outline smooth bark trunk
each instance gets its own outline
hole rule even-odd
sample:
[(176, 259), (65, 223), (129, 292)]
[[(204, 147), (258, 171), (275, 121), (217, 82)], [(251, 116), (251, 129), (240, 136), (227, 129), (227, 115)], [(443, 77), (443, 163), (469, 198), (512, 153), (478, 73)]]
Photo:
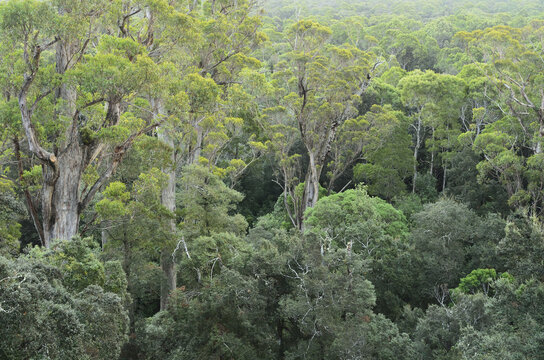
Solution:
[(419, 149), (421, 145), (421, 132), (422, 122), (421, 118), (418, 118), (417, 125), (418, 126), (414, 126), (416, 133), (416, 143), (414, 149), (414, 159), (413, 172), (412, 189), (412, 193), (415, 193), (416, 187), (417, 174), (418, 156)]
[(304, 192), (299, 217), (299, 227), (302, 231), (304, 228), (304, 214), (306, 209), (314, 207), (319, 199), (319, 193), (321, 172), (323, 168), (328, 150), (333, 140), (330, 140), (322, 150), (321, 148), (321, 154), (317, 157), (311, 152), (309, 152), (309, 167), (305, 179)]
[(535, 154), (539, 154), (542, 153), (542, 144), (544, 137), (544, 109), (539, 110), (539, 118), (540, 124), (539, 128), (538, 135), (537, 143), (535, 147)]
[[(177, 284), (177, 270), (170, 239), (174, 237), (176, 232), (176, 223), (175, 218), (168, 219), (167, 229), (169, 238), (165, 240), (165, 245), (161, 252), (161, 257), (160, 261), (163, 274), (163, 280), (161, 284), (160, 310), (165, 310), (168, 305), (168, 299), (171, 292), (176, 289)], [(158, 138), (172, 149), (170, 165), (162, 171), (168, 176), (168, 181), (166, 187), (162, 190), (161, 199), (162, 205), (166, 208), (173, 214), (176, 208), (175, 200), (176, 180), (176, 155), (174, 147), (174, 142), (168, 132), (163, 130), (159, 132)], [(157, 101), (157, 111), (159, 115), (165, 115), (166, 111), (160, 101)]]

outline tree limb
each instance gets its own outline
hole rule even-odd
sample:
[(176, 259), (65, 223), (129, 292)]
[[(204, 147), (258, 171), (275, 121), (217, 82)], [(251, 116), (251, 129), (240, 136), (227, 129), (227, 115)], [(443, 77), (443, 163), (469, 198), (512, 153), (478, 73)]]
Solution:
[(24, 74), (24, 79), (22, 87), (18, 97), (18, 101), (21, 114), (22, 125), (29, 144), (30, 151), (38, 157), (43, 162), (48, 164), (55, 169), (57, 165), (56, 162), (57, 160), (55, 155), (42, 147), (39, 142), (33, 125), (31, 121), (32, 112), (28, 109), (27, 100), (28, 94), (30, 87), (34, 81), (37, 73), (41, 53), (42, 49), (37, 45), (34, 50), (33, 61), (35, 65), (31, 67), (30, 74)]
[(131, 136), (120, 145), (116, 146), (114, 150), (113, 160), (108, 166), (106, 170), (93, 185), (78, 205), (78, 213), (81, 213), (90, 203), (96, 194), (115, 172), (122, 160), (126, 152), (138, 137), (152, 130), (160, 125), (162, 121), (152, 124), (131, 135)]

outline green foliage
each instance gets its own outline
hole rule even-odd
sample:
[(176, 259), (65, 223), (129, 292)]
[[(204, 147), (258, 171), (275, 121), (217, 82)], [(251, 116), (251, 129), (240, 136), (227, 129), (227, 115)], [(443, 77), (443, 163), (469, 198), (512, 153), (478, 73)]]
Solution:
[(476, 292), (481, 291), (487, 296), (489, 292), (489, 286), (491, 282), (497, 279), (497, 274), (495, 269), (476, 269), (469, 274), (465, 277), (461, 279), (458, 286), (455, 291), (459, 291), (467, 294), (471, 293), (473, 294)]
[[(418, 285), (420, 296), (442, 298), (445, 289), (456, 287), (460, 278), (474, 269), (483, 266), (493, 266), (498, 265), (496, 257), (496, 249), (498, 241), (503, 235), (504, 222), (500, 220), (493, 224), (492, 218), (481, 218), (465, 206), (448, 199), (442, 199), (435, 203), (425, 205), (423, 210), (413, 216), (414, 226), (411, 237), (415, 247), (416, 266), (419, 276)], [(491, 254), (487, 251), (491, 248)], [(447, 300), (447, 290), (445, 294)]]
[(505, 229), (505, 235), (498, 244), (498, 253), (506, 269), (515, 277), (524, 280), (528, 280), (532, 278), (544, 279), (544, 264), (542, 260), (538, 255), (541, 251), (544, 245), (541, 225), (533, 220), (528, 219), (524, 216), (512, 216), (507, 223)]
[(490, 299), (482, 294), (478, 294), (470, 297), (460, 297), (452, 308), (443, 306), (431, 305), (427, 310), (424, 317), (419, 320), (414, 334), (415, 342), (415, 346), (419, 354), (421, 359), (457, 359), (460, 355), (455, 346), (456, 346), (464, 331), (467, 327), (471, 327), (475, 329), (482, 329), (489, 320), (489, 314), (487, 311)]
[(87, 286), (94, 285), (103, 286), (105, 279), (104, 266), (100, 261), (96, 253), (96, 244), (92, 238), (75, 238), (70, 241), (60, 241), (54, 244), (52, 249), (44, 250), (34, 248), (30, 253), (31, 257), (56, 267), (63, 275), (62, 280), (64, 287), (70, 291), (77, 292), (84, 290)]
[(407, 221), (403, 214), (381, 199), (369, 196), (363, 187), (322, 198), (315, 207), (308, 211), (306, 223), (308, 236), (324, 250), (341, 249), (350, 253), (356, 253), (367, 261), (368, 271), (368, 278), (376, 288), (378, 299), (378, 309), (392, 316), (398, 316), (402, 306), (402, 298), (406, 298), (410, 279), (406, 277), (406, 269), (411, 261), (405, 256), (408, 246), (406, 239), (408, 234)]
[(490, 285), (495, 291), (493, 297), (488, 297), (480, 293), (472, 295), (458, 294), (456, 302), (449, 307), (431, 306), (418, 324), (415, 334), (416, 338), (416, 345), (423, 359), (439, 359), (465, 358), (469, 359), (500, 358), (511, 359), (537, 357), (541, 348), (541, 312), (535, 305), (534, 301), (538, 301), (542, 293), (542, 283), (534, 281), (519, 284), (507, 277), (494, 280)]
[(427, 173), (417, 175), (415, 189), (416, 187), (416, 193), (420, 198), (423, 203), (428, 203), (436, 201), (438, 197), (437, 185), (437, 181), (435, 177)]
[[(415, 356), (410, 339), (404, 334), (400, 334), (396, 326), (383, 316), (372, 312), (376, 299), (372, 285), (366, 278), (365, 274), (368, 270), (369, 263), (363, 255), (341, 248), (321, 248), (318, 243), (308, 242), (292, 253), (287, 265), (287, 274), (294, 280), (295, 288), (280, 301), (281, 313), (296, 329), (296, 333), (300, 334), (286, 353), (287, 358), (297, 359), (306, 357), (340, 359), (350, 355), (383, 358), (392, 358), (399, 353), (404, 353), (408, 359)], [(387, 337), (390, 347), (380, 346)]]
[[(368, 162), (356, 165), (353, 169), (353, 174), (355, 182), (363, 182), (368, 185), (368, 190), (371, 195), (390, 200), (395, 196), (401, 195), (405, 190), (406, 186), (404, 182), (413, 167), (413, 159), (410, 147), (411, 143), (411, 138), (407, 130), (408, 126), (407, 119), (401, 112), (392, 110), (390, 106), (383, 106), (374, 105), (362, 118), (363, 126), (357, 126), (358, 133), (352, 130), (345, 134), (341, 132), (340, 141), (344, 140), (342, 136), (350, 137), (350, 141), (362, 144), (362, 157)], [(353, 126), (348, 120), (343, 126)]]
[(1, 256), (0, 263), (1, 309), (2, 325), (1, 332), (3, 340), (0, 346), (0, 352), (3, 358), (11, 359), (37, 358), (46, 356), (70, 359), (85, 358), (84, 347), (84, 328), (78, 319), (78, 315), (71, 303), (70, 294), (60, 285), (61, 273), (53, 267), (20, 259), (16, 261), (9, 261)]
[(362, 251), (368, 244), (358, 237), (363, 234), (367, 239), (374, 239), (379, 242), (381, 238), (388, 236), (395, 240), (403, 240), (407, 234), (406, 220), (402, 214), (383, 200), (369, 196), (364, 188), (359, 188), (323, 198), (314, 208), (308, 210), (306, 223), (308, 227), (308, 231), (325, 241), (334, 241), (335, 246), (345, 247), (351, 243), (357, 251)]
[[(0, 0), (0, 339), (0, 359), (456, 359), (541, 359), (544, 352), (544, 261), (544, 155), (543, 66), (544, 8), (542, 1), (335, 0), (205, 1), (167, 0)], [(41, 247), (24, 247), (37, 239), (70, 238)]]
[[(75, 308), (78, 314), (80, 320), (84, 326), (84, 349), (91, 359), (108, 359), (115, 354), (119, 354), (123, 345), (127, 341), (128, 321), (128, 317), (122, 300), (118, 295), (111, 292), (105, 292), (100, 286), (94, 285), (90, 285), (76, 295), (75, 300)], [(125, 291), (125, 288), (117, 290)]]
[(199, 236), (222, 232), (230, 232), (236, 234), (241, 234), (247, 229), (247, 223), (241, 215), (231, 215), (231, 211), (235, 209), (235, 205), (243, 199), (243, 195), (234, 190), (227, 187), (216, 174), (211, 173), (209, 169), (199, 165), (192, 165), (185, 168), (184, 175), (181, 180), (181, 187), (186, 190), (177, 195), (181, 205), (178, 209), (181, 217), (180, 227), (182, 231), (188, 239), (194, 239)]
[(14, 194), (13, 190), (9, 189), (7, 191), (0, 189), (0, 206), (2, 206), (2, 210), (0, 212), (0, 255), (7, 256), (18, 255), (20, 245), (19, 243), (19, 239), (21, 235), (21, 225), (16, 221), (21, 218), (24, 213), (24, 207)]
[(111, 359), (119, 354), (122, 345), (126, 340), (128, 319), (121, 300), (116, 294), (104, 292), (101, 287), (93, 284), (84, 288), (81, 292), (74, 288), (66, 289), (62, 284), (82, 283), (80, 279), (71, 280), (69, 277), (77, 274), (44, 262), (44, 258), (34, 256), (22, 256), (15, 260), (9, 260), (0, 256), (0, 315), (3, 325), (0, 331), (3, 340), (0, 346), (0, 354), (7, 359), (32, 359), (51, 358), (74, 359)]
[(195, 294), (182, 287), (172, 296), (170, 310), (158, 314), (143, 324), (143, 349), (147, 358), (176, 359), (208, 358), (219, 357), (235, 357), (241, 359), (252, 359), (257, 358), (270, 359), (269, 346), (266, 342), (265, 332), (259, 319), (264, 313), (264, 299), (260, 296), (256, 287), (256, 280), (242, 276), (234, 271), (226, 270), (212, 280), (209, 286)]
[(126, 214), (127, 210), (125, 205), (130, 198), (130, 193), (127, 192), (125, 184), (118, 182), (111, 182), (108, 186), (103, 192), (105, 198), (99, 201), (95, 206), (97, 212), (104, 218), (114, 218), (122, 216)]
[(104, 262), (104, 267), (105, 279), (103, 289), (107, 292), (113, 293), (118, 295), (122, 300), (127, 300), (128, 295), (127, 290), (128, 284), (127, 277), (122, 267), (121, 261), (116, 260), (111, 261)]

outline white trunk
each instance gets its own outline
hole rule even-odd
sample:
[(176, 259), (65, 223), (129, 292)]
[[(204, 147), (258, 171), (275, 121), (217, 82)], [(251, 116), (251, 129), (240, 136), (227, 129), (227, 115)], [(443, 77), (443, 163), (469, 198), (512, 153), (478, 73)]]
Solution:
[(416, 188), (417, 172), (418, 158), (418, 154), (421, 143), (421, 119), (419, 118), (417, 123), (416, 132), (416, 143), (414, 149), (414, 157), (413, 176), (412, 193), (415, 193)]
[(306, 209), (314, 207), (317, 202), (319, 198), (319, 179), (321, 174), (320, 169), (322, 168), (322, 164), (317, 164), (315, 160), (315, 156), (311, 153), (309, 153), (310, 160), (309, 167), (306, 175), (305, 182), (303, 198), (302, 200), (298, 223), (301, 229), (305, 228), (304, 227), (304, 213)]

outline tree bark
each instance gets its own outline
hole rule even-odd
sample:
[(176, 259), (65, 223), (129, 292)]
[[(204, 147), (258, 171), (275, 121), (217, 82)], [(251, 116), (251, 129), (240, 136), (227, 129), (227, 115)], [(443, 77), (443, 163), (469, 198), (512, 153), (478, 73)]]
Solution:
[(326, 157), (330, 151), (332, 145), (336, 138), (337, 130), (339, 126), (345, 119), (345, 112), (337, 118), (333, 119), (330, 124), (326, 125), (326, 130), (323, 135), (316, 144), (308, 136), (303, 121), (299, 120), (299, 129), (307, 150), (309, 158), (309, 167), (306, 174), (305, 181), (304, 192), (299, 217), (299, 227), (302, 231), (304, 227), (304, 213), (306, 209), (314, 207), (319, 198), (320, 177), (325, 164)]
[[(433, 174), (434, 166), (434, 158), (435, 154), (434, 150), (431, 150), (431, 154), (430, 167), (429, 173), (432, 177)], [(435, 135), (435, 131), (434, 127), (430, 130), (432, 130), (432, 137), (433, 145), (432, 145), (434, 148)]]
[(79, 144), (72, 144), (57, 158), (57, 167), (53, 168), (43, 164), (43, 175), (44, 181), (42, 195), (42, 204), (44, 235), (44, 243), (46, 247), (50, 246), (52, 240), (58, 239), (65, 240), (69, 240), (78, 233), (79, 221), (79, 184), (83, 170), (82, 157), (82, 150)]
[[(42, 48), (36, 45), (33, 49), (33, 62), (25, 76), (19, 96), (19, 106), (21, 113), (23, 128), (29, 144), (29, 150), (42, 161), (43, 173), (42, 207), (43, 223), (43, 243), (48, 248), (53, 239), (70, 239), (76, 234), (79, 223), (78, 205), (79, 183), (82, 171), (82, 149), (79, 142), (75, 117), (75, 103), (76, 95), (75, 90), (64, 84), (55, 91), (56, 98), (61, 100), (63, 107), (57, 115), (62, 115), (74, 120), (66, 130), (64, 143), (60, 147), (60, 151), (56, 148), (54, 152), (47, 151), (40, 145), (33, 125), (31, 121), (34, 105), (29, 107), (27, 103), (28, 92), (37, 74)], [(53, 43), (57, 42), (57, 72), (62, 75), (69, 66), (69, 60), (74, 54), (74, 47), (64, 41), (57, 39)]]
[(161, 251), (161, 269), (163, 272), (163, 280), (161, 284), (160, 311), (167, 310), (168, 306), (169, 297), (172, 291), (176, 289), (177, 284), (177, 278), (175, 262), (172, 256), (172, 252), (170, 248), (166, 248)]
[[(170, 239), (173, 238), (176, 232), (176, 222), (174, 216), (168, 220), (167, 229), (167, 239), (164, 239), (164, 246), (161, 252), (161, 257), (160, 261), (163, 274), (163, 280), (161, 284), (160, 310), (166, 310), (168, 303), (168, 298), (171, 292), (176, 289), (177, 276), (177, 272), (175, 260), (173, 256), (173, 251)], [(161, 140), (172, 149), (170, 165), (162, 171), (168, 176), (168, 181), (166, 187), (162, 190), (161, 199), (162, 205), (166, 208), (174, 215), (176, 207), (175, 201), (176, 179), (176, 153), (174, 147), (174, 142), (168, 131), (160, 131), (158, 135), (159, 139)], [(166, 114), (163, 104), (159, 100), (156, 101), (157, 113), (161, 116)]]
[(414, 159), (413, 172), (412, 189), (412, 193), (415, 193), (416, 187), (417, 174), (418, 156), (419, 149), (421, 145), (421, 129), (422, 121), (420, 117), (419, 117), (417, 122), (417, 126), (414, 126), (416, 133), (416, 143), (414, 147)]
[(442, 188), (442, 192), (444, 193), (446, 189), (446, 185), (447, 171), (447, 166), (446, 162), (444, 162), (443, 169), (443, 177)]
[[(123, 269), (125, 273), (127, 281), (127, 289), (129, 293), (132, 293), (132, 279), (131, 274), (132, 254), (132, 250), (130, 242), (128, 239), (126, 227), (123, 232), (123, 237), (122, 241), (123, 243)], [(135, 313), (134, 302), (131, 298), (130, 304), (127, 304), (129, 312), (129, 326), (130, 332), (132, 335), (135, 331)]]
[(312, 153), (309, 153), (310, 162), (309, 163), (309, 167), (305, 179), (304, 193), (303, 195), (302, 208), (299, 215), (300, 217), (299, 225), (302, 230), (304, 222), (303, 219), (306, 209), (314, 207), (318, 200), (319, 196), (319, 181), (322, 165), (316, 164), (315, 157)]
[[(61, 107), (57, 115), (72, 119), (65, 133), (65, 139), (61, 145), (61, 150), (56, 150), (57, 163), (55, 167), (44, 165), (43, 170), (44, 185), (42, 195), (42, 200), (44, 235), (44, 243), (47, 248), (54, 239), (69, 240), (78, 233), (79, 219), (78, 207), (79, 201), (79, 184), (83, 168), (82, 158), (83, 150), (80, 144), (78, 134), (75, 103), (77, 94), (74, 88), (66, 84), (61, 84), (54, 94)], [(77, 48), (67, 40), (61, 40), (56, 43), (56, 72), (62, 76), (70, 66), (70, 61), (77, 52)]]

